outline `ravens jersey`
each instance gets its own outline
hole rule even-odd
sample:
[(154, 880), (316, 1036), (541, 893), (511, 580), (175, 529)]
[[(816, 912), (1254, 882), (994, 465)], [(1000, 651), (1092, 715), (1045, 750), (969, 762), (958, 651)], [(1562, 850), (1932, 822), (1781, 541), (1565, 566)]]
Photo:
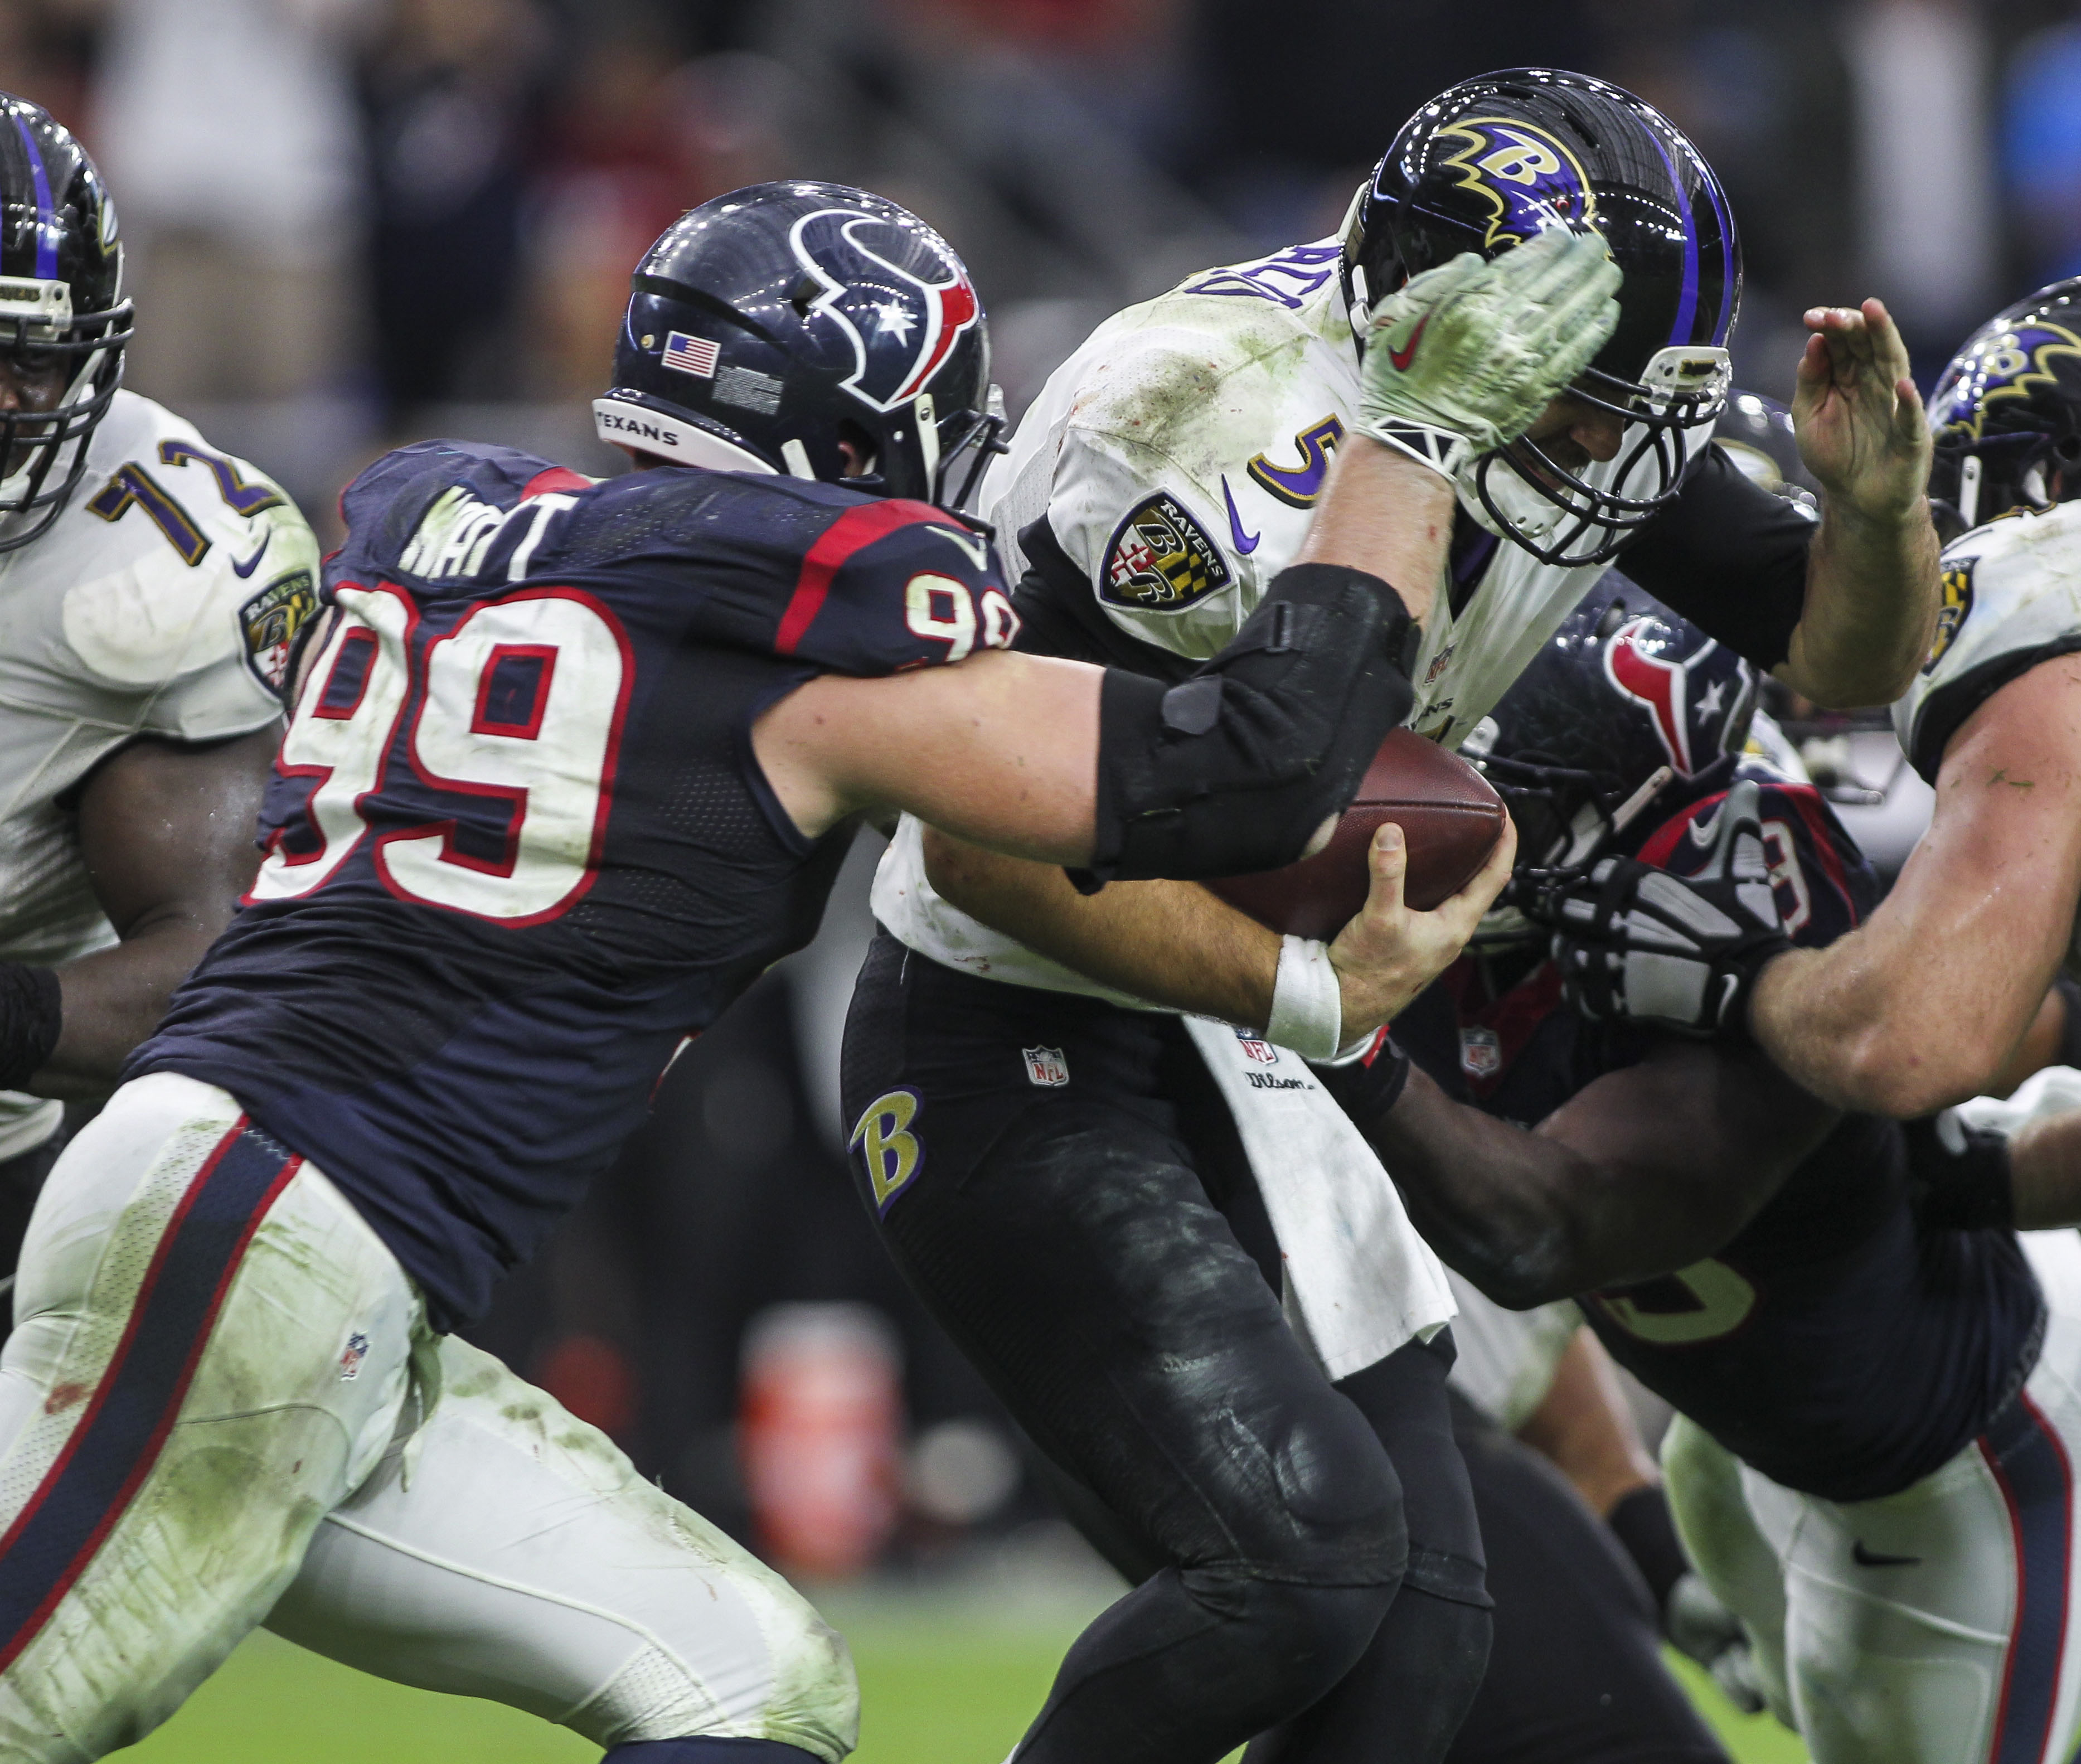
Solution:
[[(1661, 1278), (1583, 1296), (1581, 1309), (1613, 1358), (1738, 1457), (1776, 1482), (1835, 1501), (1860, 1501), (1899, 1490), (1946, 1462), (1975, 1436), (2028, 1371), (2044, 1319), (2043, 1301), (2012, 1232), (1924, 1231), (1913, 1216), (1900, 1134), (1892, 1123), (1856, 1114), (1844, 1118), (1743, 1229), (1714, 1255)], [(1598, 1077), (1639, 1060), (1655, 1038), (1634, 1025), (1590, 1023), (1562, 1004), (1558, 974), (1549, 962), (1492, 995), (1475, 962), (1464, 958), (1395, 1025), (1410, 1055), (1452, 1095), (1503, 1118), (1533, 1124)], [(1762, 784), (1761, 819), (1779, 909), (1795, 942), (1824, 945), (1857, 924), (1879, 898), (1873, 872), (1815, 791), (1749, 767)], [(1652, 834), (1639, 855), (1677, 874), (1696, 873), (1709, 858), (1722, 794), (1693, 805)]]
[(1016, 623), (986, 540), (936, 508), (788, 478), (666, 466), (597, 483), (511, 449), (437, 441), (391, 453), (355, 481), (342, 503), (350, 537), (324, 569), (332, 622), (305, 679), (262, 818), (267, 857), (246, 902), (125, 1075), (173, 1069), (222, 1085), (283, 1143), (322, 1164), (420, 1284), (444, 1328), (481, 1313), (498, 1274), (526, 1257), (633, 1129), (669, 1058), (767, 966), (812, 936), (846, 841), (803, 838), (770, 791), (750, 747), (759, 712), (818, 672), (880, 676), (1007, 644)]
[[(283, 490), (248, 463), (217, 452), (187, 423), (148, 399), (120, 391), (90, 440), (81, 480), (48, 528), (31, 543), (0, 554), (0, 958), (42, 966), (66, 963), (116, 941), (81, 855), (72, 802), (95, 768), (135, 739), (203, 744), (257, 732), (280, 719), (282, 673), (291, 643), (317, 606), (317, 549), (307, 525)], [(30, 1150), (55, 1132), (61, 1110), (54, 1101), (0, 1093), (0, 1160)]]

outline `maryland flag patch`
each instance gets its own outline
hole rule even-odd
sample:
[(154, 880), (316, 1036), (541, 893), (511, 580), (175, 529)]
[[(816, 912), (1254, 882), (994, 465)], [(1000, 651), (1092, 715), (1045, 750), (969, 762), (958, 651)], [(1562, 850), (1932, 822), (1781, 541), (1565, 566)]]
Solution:
[(1974, 602), (1973, 578), (1974, 560), (1969, 559), (1957, 566), (1946, 567), (1942, 570), (1941, 600), (1932, 645), (1920, 671), (1925, 676), (1932, 674), (1956, 639), (1971, 611)]
[(1230, 586), (1234, 576), (1222, 552), (1176, 499), (1167, 492), (1158, 492), (1135, 507), (1116, 530), (1104, 559), (1100, 597), (1108, 604), (1144, 611), (1172, 612), (1185, 608)]
[(311, 571), (297, 569), (277, 578), (245, 602), (238, 613), (247, 663), (263, 686), (279, 697), (286, 693), (289, 664), (297, 636), (319, 608), (318, 596)]

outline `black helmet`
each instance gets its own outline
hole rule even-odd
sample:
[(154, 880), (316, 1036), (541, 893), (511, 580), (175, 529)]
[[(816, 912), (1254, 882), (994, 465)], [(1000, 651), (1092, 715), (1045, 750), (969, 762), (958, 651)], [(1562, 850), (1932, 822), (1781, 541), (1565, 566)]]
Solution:
[(0, 412), (0, 553), (16, 549), (36, 539), (55, 520), (86, 467), (87, 440), (106, 414), (120, 381), (123, 351), (131, 335), (132, 308), (121, 295), (122, 255), (114, 208), (98, 171), (78, 142), (39, 105), (0, 93), (0, 352), (20, 367), (42, 369), (61, 379), (64, 387), (53, 410)]
[(1519, 874), (1581, 869), (1616, 848), (1626, 834), (1652, 806), (1667, 814), (1729, 785), (1747, 739), (1756, 697), (1757, 674), (1745, 661), (1615, 571), (1608, 574), (1570, 614), (1460, 749), (1503, 795), (1520, 832)]
[(654, 243), (637, 267), (616, 355), (613, 388), (593, 406), (600, 438), (664, 457), (726, 469), (760, 469), (835, 482), (845, 475), (839, 443), (850, 440), (869, 461), (868, 474), (844, 480), (866, 492), (961, 507), (977, 485), (1003, 423), (992, 406), (986, 320), (964, 265), (939, 234), (898, 204), (851, 186), (807, 181), (755, 185), (710, 200), (686, 213)]
[(1753, 482), (1818, 517), (1820, 486), (1807, 468), (1799, 452), (1791, 413), (1787, 406), (1764, 395), (1738, 390), (1731, 393), (1713, 424), (1713, 440)]
[[(1945, 368), (1929, 404), (1936, 445), (1928, 490), (1947, 537), (1979, 525), (2019, 504), (2037, 507), (2081, 495), (2081, 276), (2051, 284), (2007, 308), (1974, 332)], [(2057, 498), (2051, 490), (2051, 473), (2064, 473)]]
[(1528, 440), (1480, 458), (1471, 468), (1473, 489), (1490, 523), (1545, 562), (1570, 566), (1605, 560), (1675, 495), (1691, 453), (1686, 433), (1712, 421), (1724, 402), (1730, 376), (1726, 344), (1739, 305), (1741, 253), (1730, 208), (1715, 175), (1687, 138), (1650, 106), (1615, 86), (1584, 75), (1548, 69), (1516, 69), (1468, 80), (1433, 99), (1403, 126), (1361, 198), (1347, 242), (1346, 272), (1355, 304), (1378, 301), (1406, 279), (1470, 250), (1488, 258), (1554, 224), (1599, 234), (1624, 274), (1617, 327), (1570, 394), (1628, 423), (1617, 459), (1574, 472)]

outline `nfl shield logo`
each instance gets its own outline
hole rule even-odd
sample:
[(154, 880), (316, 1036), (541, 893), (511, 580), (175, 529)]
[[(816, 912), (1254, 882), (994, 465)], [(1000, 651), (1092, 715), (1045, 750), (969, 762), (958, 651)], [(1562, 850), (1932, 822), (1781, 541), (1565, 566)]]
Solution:
[(1065, 1055), (1060, 1049), (1040, 1046), (1023, 1048), (1028, 1079), (1035, 1086), (1051, 1088), (1066, 1085), (1070, 1078)]
[(1248, 1059), (1265, 1064), (1276, 1063), (1278, 1058), (1276, 1049), (1258, 1036), (1255, 1031), (1238, 1028), (1236, 1032), (1242, 1051)]
[(364, 1333), (357, 1331), (351, 1334), (338, 1362), (338, 1379), (343, 1382), (356, 1379), (369, 1346), (368, 1337)]
[(1503, 1064), (1499, 1038), (1495, 1030), (1481, 1027), (1464, 1027), (1461, 1031), (1461, 1064), (1464, 1073), (1478, 1079), (1493, 1077), (1500, 1071)]

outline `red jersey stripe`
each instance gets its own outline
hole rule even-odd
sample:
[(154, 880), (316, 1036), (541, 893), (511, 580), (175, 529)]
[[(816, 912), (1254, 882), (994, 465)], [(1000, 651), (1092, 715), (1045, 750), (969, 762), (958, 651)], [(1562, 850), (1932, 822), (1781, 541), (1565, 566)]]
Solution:
[(792, 596), (780, 621), (775, 643), (776, 654), (793, 655), (822, 606), (835, 575), (854, 554), (892, 532), (907, 525), (926, 523), (946, 524), (937, 511), (927, 504), (908, 499), (885, 499), (857, 505), (844, 511), (817, 540), (804, 558)]

